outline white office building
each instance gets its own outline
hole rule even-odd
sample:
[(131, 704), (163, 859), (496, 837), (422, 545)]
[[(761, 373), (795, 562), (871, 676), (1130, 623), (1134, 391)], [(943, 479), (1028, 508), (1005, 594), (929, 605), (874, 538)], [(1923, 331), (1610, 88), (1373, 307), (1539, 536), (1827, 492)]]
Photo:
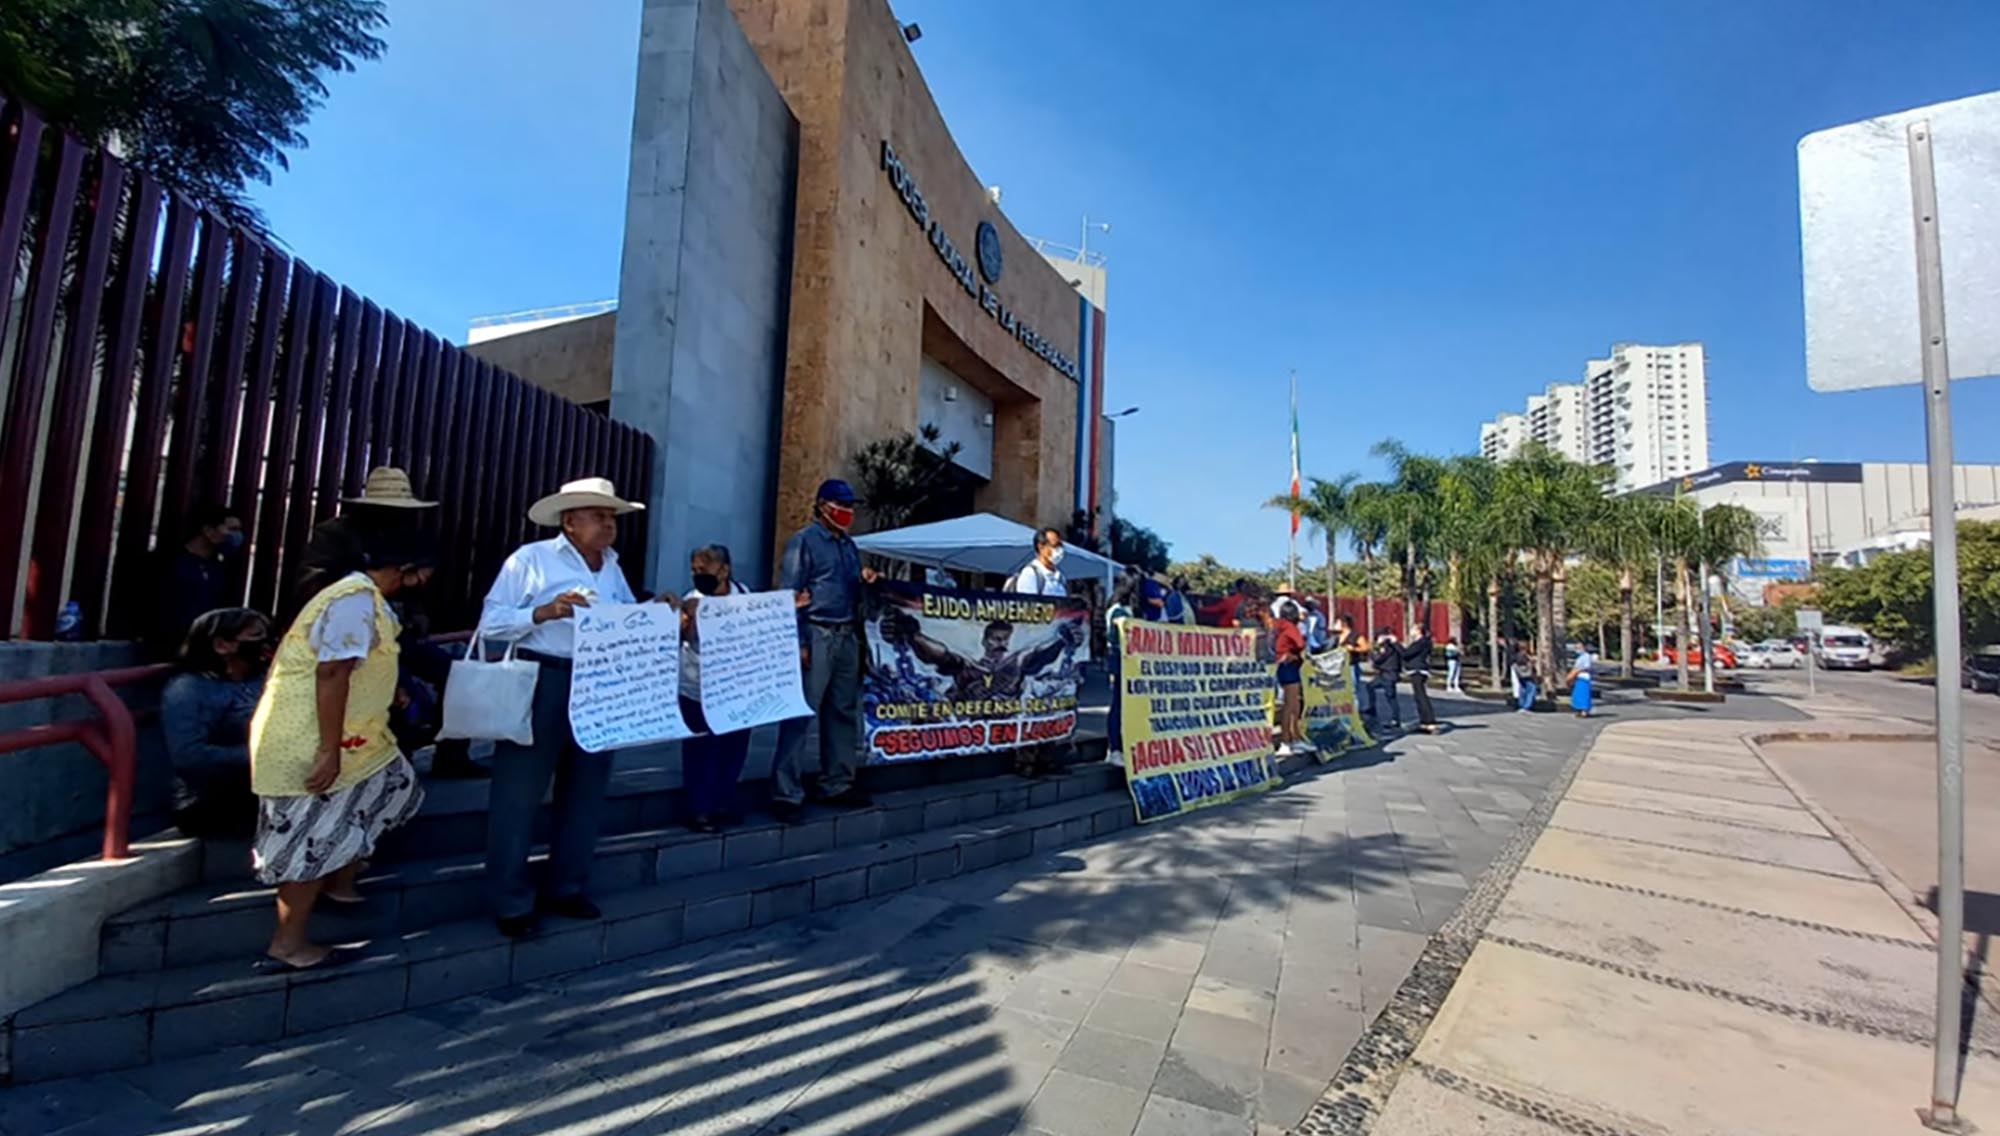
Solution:
[[(1733, 593), (1746, 603), (1761, 604), (1766, 584), (1807, 580), (1815, 565), (1861, 566), (1882, 552), (1929, 545), (1931, 530), (1927, 468), (1921, 463), (1880, 463), (1735, 461), (1701, 469), (1639, 488), (1638, 492), (1664, 496), (1687, 495), (1703, 507), (1731, 503), (1753, 512), (1759, 522), (1760, 555), (1731, 562), (1726, 571)], [(1954, 466), (1954, 498), (1959, 520), (1993, 520), (2000, 511), (2000, 466), (1964, 464)]]
[(1481, 454), (1493, 460), (1512, 458), (1530, 439), (1574, 460), (1613, 467), (1616, 491), (1625, 492), (1707, 467), (1709, 461), (1705, 353), (1700, 342), (1664, 346), (1617, 344), (1608, 358), (1588, 361), (1582, 384), (1553, 384), (1527, 400), (1526, 414), (1504, 413), (1481, 427)]

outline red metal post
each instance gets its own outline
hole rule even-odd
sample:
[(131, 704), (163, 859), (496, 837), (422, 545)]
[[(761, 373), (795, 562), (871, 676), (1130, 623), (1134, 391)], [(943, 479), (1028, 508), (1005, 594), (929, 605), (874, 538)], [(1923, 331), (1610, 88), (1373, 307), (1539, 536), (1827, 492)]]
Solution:
[(121, 256), (116, 299), (104, 353), (105, 358), (86, 474), (76, 562), (94, 566), (90, 606), (96, 617), (91, 625), (108, 635), (118, 627), (108, 606), (115, 593), (110, 585), (119, 568), (111, 562), (116, 533), (114, 525), (117, 503), (122, 493), (123, 462), (146, 295), (151, 276), (150, 260), (158, 230), (162, 193), (157, 183), (143, 173), (133, 176), (138, 189)]
[[(56, 177), (31, 259), (30, 284), (0, 436), (0, 534), (24, 534), (30, 501), (29, 488), (39, 448), (42, 409), (48, 383), (47, 365), (54, 334), (70, 227), (84, 151), (65, 136), (57, 141), (59, 152)], [(20, 575), (19, 557), (0, 556), (0, 609), (10, 630), (15, 626), (12, 605)]]
[[(42, 640), (54, 636), (70, 559), (71, 518), (78, 488), (104, 287), (122, 200), (123, 170), (113, 158), (100, 154), (81, 266), (69, 306), (69, 323), (47, 433), (41, 447), (41, 498), (36, 510), (23, 627), (25, 637)], [(86, 617), (94, 627), (100, 617), (95, 596)]]

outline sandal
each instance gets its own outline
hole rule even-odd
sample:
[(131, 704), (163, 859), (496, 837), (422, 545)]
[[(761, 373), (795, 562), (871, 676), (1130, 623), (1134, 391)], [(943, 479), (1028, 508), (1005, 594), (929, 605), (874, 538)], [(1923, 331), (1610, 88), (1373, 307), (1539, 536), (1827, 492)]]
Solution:
[(344, 965), (359, 957), (359, 953), (350, 949), (337, 947), (331, 949), (316, 963), (299, 965), (266, 953), (252, 964), (253, 973), (260, 975), (271, 975), (323, 970)]

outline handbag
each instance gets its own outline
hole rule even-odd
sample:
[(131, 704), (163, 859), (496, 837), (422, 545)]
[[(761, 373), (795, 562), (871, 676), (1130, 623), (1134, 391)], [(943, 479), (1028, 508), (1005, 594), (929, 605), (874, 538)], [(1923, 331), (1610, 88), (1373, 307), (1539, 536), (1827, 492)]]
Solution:
[(507, 741), (526, 746), (533, 744), (533, 715), (534, 697), (541, 667), (534, 662), (516, 658), (516, 645), (511, 641), (499, 661), (487, 661), (482, 654), (480, 637), (475, 633), (464, 658), (452, 661), (443, 701), (439, 738)]

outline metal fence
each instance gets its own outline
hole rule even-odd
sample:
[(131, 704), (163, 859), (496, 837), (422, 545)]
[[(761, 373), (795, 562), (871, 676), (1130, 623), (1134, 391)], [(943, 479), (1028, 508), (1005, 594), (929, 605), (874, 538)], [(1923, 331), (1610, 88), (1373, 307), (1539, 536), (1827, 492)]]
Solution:
[[(529, 502), (570, 478), (602, 474), (639, 500), (648, 495), (651, 438), (487, 364), (163, 189), (154, 179), (44, 123), (34, 109), (0, 95), (0, 267), (10, 269), (0, 316), (0, 541), (20, 533), (13, 555), (0, 554), (0, 596), (7, 637), (51, 639), (65, 601), (79, 602), (87, 636), (129, 637), (144, 627), (158, 591), (156, 548), (177, 547), (191, 509), (226, 504), (243, 519), (249, 540), (234, 583), (247, 604), (269, 612), (281, 606), (314, 523), (333, 514), (374, 465), (406, 468), (420, 496), (435, 499), (442, 560), (428, 607), (441, 628), (470, 626), (482, 593), (508, 551), (535, 533), (524, 516)], [(644, 526), (634, 525), (620, 538), (627, 565), (643, 564)]]

